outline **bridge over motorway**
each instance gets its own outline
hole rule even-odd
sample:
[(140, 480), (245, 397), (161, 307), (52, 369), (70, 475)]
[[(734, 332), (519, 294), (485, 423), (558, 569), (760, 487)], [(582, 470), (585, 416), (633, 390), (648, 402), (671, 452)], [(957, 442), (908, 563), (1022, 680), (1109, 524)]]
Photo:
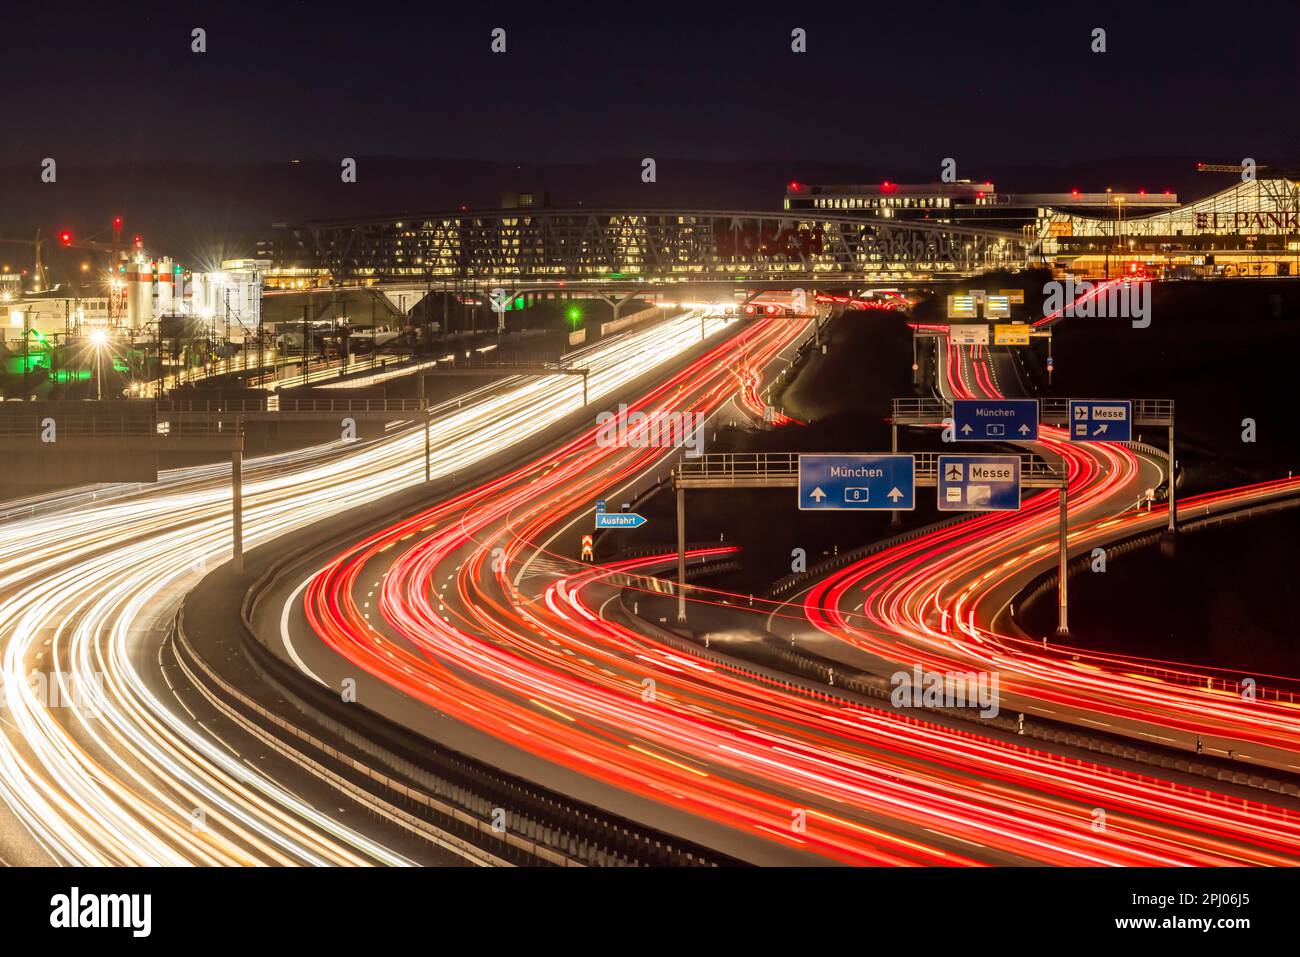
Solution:
[(632, 294), (641, 289), (715, 284), (725, 288), (857, 287), (911, 281), (957, 280), (995, 269), (1019, 269), (1028, 263), (1029, 248), (1019, 233), (940, 222), (901, 221), (783, 212), (672, 209), (612, 210), (542, 208), (420, 214), (277, 226), (272, 237), (259, 244), (259, 257), (271, 261), (269, 284), (296, 277), (335, 284), (408, 284), (413, 288), (510, 289), (512, 293), (562, 288)]

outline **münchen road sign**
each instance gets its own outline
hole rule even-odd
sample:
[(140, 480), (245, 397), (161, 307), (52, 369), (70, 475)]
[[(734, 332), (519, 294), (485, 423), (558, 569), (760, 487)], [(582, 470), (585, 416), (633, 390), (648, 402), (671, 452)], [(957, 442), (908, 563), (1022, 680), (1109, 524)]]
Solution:
[(953, 415), (955, 438), (959, 441), (1035, 441), (1038, 437), (1038, 401), (1033, 399), (956, 399), (953, 403)]
[(798, 507), (803, 510), (914, 510), (915, 461), (912, 455), (800, 454), (799, 459)]

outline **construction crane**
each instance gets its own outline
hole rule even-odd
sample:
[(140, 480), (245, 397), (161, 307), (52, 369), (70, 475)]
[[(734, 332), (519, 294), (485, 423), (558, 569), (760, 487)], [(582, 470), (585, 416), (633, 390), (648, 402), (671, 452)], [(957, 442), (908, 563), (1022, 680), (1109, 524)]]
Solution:
[[(121, 239), (122, 217), (113, 218), (112, 225), (84, 240), (77, 241), (70, 230), (62, 230), (54, 237), (42, 238), (39, 228), (34, 239), (20, 239), (0, 238), (0, 244), (23, 245), (33, 249), (33, 291), (39, 292), (45, 288), (47, 278), (42, 258), (42, 246), (56, 238), (62, 247), (112, 253), (126, 253), (134, 246), (140, 246), (140, 237), (136, 236), (132, 243), (123, 243)], [(97, 241), (97, 237), (108, 231), (112, 230), (113, 238), (112, 242)]]
[[(1257, 163), (1254, 167), (1257, 173), (1269, 172), (1269, 178), (1279, 177), (1294, 179), (1300, 176), (1300, 167), (1280, 167)], [(1220, 173), (1233, 173), (1240, 174), (1245, 167), (1242, 163), (1234, 164), (1222, 164), (1198, 162), (1196, 166), (1197, 172)]]

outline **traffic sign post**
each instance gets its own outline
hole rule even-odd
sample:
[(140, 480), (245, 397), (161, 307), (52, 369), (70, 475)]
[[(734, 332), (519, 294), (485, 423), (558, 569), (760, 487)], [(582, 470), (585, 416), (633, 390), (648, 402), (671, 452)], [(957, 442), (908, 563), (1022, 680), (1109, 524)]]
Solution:
[(1132, 420), (1132, 402), (1128, 400), (1069, 400), (1069, 438), (1076, 442), (1131, 442)]
[(992, 455), (967, 455), (953, 456), (941, 455), (938, 460), (937, 489), (938, 493), (937, 506), (940, 511), (1018, 511), (1021, 505), (1021, 461), (1019, 455), (1000, 456)]
[(798, 458), (798, 506), (800, 510), (880, 510), (909, 511), (915, 509), (915, 458), (910, 455), (801, 454)]
[(498, 336), (504, 332), (504, 317), (509, 305), (511, 297), (504, 288), (494, 288), (489, 295), (490, 306), (497, 316)]
[(581, 537), (581, 560), (586, 561), (592, 561), (594, 556), (594, 546), (593, 535), (589, 533), (584, 533)]
[(1068, 483), (1063, 481), (1059, 488), (1058, 549), (1058, 618), (1057, 635), (1064, 637), (1069, 635), (1068, 622)]
[(1008, 399), (955, 399), (953, 403), (954, 438), (958, 441), (1036, 441), (1038, 437), (1039, 407), (1037, 400), (1029, 399), (1016, 400)]
[(606, 511), (606, 505), (605, 500), (598, 500), (596, 504), (595, 529), (620, 529), (637, 528), (646, 523), (647, 519), (638, 513), (622, 512), (611, 513)]

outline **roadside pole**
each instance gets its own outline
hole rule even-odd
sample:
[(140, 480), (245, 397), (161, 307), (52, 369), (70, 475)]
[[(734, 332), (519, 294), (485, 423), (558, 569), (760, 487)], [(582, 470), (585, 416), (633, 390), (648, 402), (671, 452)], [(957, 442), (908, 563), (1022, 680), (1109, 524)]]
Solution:
[(233, 568), (236, 575), (242, 575), (244, 570), (243, 551), (242, 504), (243, 421), (241, 417), (236, 423), (237, 435), (236, 444), (231, 453), (232, 473), (232, 554)]
[(686, 568), (685, 551), (685, 489), (680, 487), (676, 490), (677, 500), (677, 551), (678, 573), (678, 604), (677, 619), (679, 623), (687, 622), (685, 590), (686, 586), (685, 577)]
[(1168, 427), (1169, 484), (1168, 499), (1168, 532), (1175, 533), (1177, 529), (1176, 478), (1175, 428), (1172, 418)]
[(1059, 608), (1057, 636), (1068, 636), (1068, 498), (1067, 487), (1068, 479), (1063, 478), (1059, 490), (1059, 547), (1058, 604)]

